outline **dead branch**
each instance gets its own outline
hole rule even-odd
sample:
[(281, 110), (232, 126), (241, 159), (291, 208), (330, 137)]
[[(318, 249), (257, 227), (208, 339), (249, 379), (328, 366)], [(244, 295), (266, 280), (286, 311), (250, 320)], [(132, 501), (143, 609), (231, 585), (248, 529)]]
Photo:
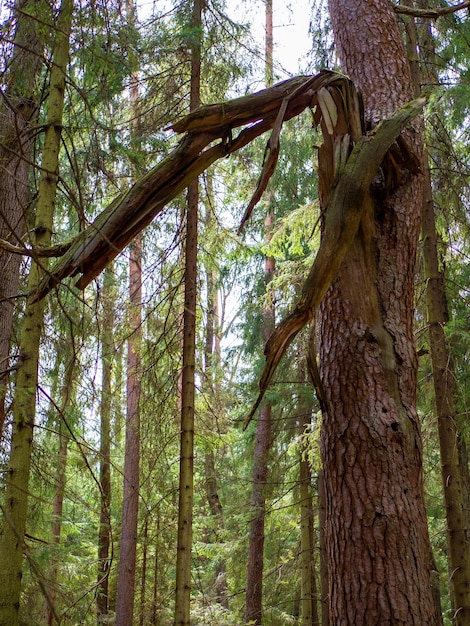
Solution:
[[(81, 277), (76, 284), (78, 288), (83, 288), (96, 277), (117, 254), (174, 198), (187, 187), (190, 182), (217, 160), (238, 150), (266, 131), (275, 128), (275, 135), (280, 130), (278, 117), (280, 109), (285, 108), (280, 122), (289, 120), (316, 103), (314, 96), (323, 87), (343, 84), (350, 81), (344, 76), (335, 72), (323, 71), (315, 76), (293, 78), (265, 90), (224, 103), (201, 107), (170, 127), (177, 132), (186, 133), (172, 153), (133, 185), (131, 189), (114, 200), (87, 229), (78, 235), (62, 258), (52, 269), (33, 296), (34, 301), (41, 299), (65, 277), (81, 273)], [(232, 130), (244, 126), (236, 137), (232, 139)], [(268, 166), (273, 164), (268, 158)]]
[(45, 248), (32, 248), (17, 246), (3, 239), (0, 239), (0, 248), (10, 253), (37, 258), (51, 258), (63, 256), (70, 246), (72, 242), (68, 242)]
[(329, 194), (325, 210), (325, 226), (321, 244), (311, 269), (302, 289), (302, 294), (292, 313), (279, 324), (271, 335), (265, 347), (266, 362), (259, 384), (260, 390), (257, 399), (244, 424), (245, 430), (260, 404), (282, 357), (298, 333), (314, 315), (324, 296), (336, 276), (357, 233), (369, 195), (371, 183), (387, 152), (398, 137), (403, 128), (419, 113), (426, 102), (426, 98), (420, 98), (405, 105), (390, 118), (380, 123), (369, 136), (365, 136), (354, 147), (346, 163), (336, 176)]
[(460, 4), (437, 9), (424, 9), (406, 6), (407, 5), (394, 5), (393, 7), (396, 13), (415, 17), (435, 19), (470, 7), (470, 0), (466, 0)]

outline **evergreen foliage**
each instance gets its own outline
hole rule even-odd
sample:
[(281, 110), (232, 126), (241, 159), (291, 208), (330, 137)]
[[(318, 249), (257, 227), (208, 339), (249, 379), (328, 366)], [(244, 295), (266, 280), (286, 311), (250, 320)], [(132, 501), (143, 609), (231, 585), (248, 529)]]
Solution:
[[(241, 428), (255, 396), (264, 361), (261, 325), (267, 298), (275, 302), (278, 321), (291, 311), (320, 242), (316, 147), (319, 142), (307, 113), (288, 122), (282, 130), (280, 159), (268, 189), (241, 237), (235, 232), (261, 172), (266, 136), (255, 141), (235, 156), (217, 163), (201, 177), (200, 270), (197, 311), (192, 618), (194, 625), (230, 626), (242, 624), (244, 612), (254, 428)], [(76, 1), (65, 95), (53, 244), (69, 240), (91, 223), (98, 213), (127, 187), (135, 173), (142, 174), (168, 154), (180, 138), (163, 129), (189, 111), (190, 48), (202, 34), (202, 103), (220, 102), (256, 85), (260, 62), (240, 2), (235, 23), (222, 0), (209, 0), (205, 5), (202, 31), (191, 28), (190, 2), (156, 4), (134, 25), (127, 24), (121, 0)], [(95, 598), (101, 485), (99, 475), (100, 407), (103, 372), (100, 355), (103, 339), (103, 277), (99, 277), (83, 293), (70, 286), (56, 290), (47, 301), (41, 345), (25, 545), (20, 620), (25, 625), (46, 624), (46, 601), (53, 601), (54, 624), (96, 624)], [(177, 523), (183, 260), (184, 198), (177, 198), (143, 233), (143, 295), (141, 401), (141, 462), (135, 624), (172, 624)], [(445, 329), (455, 364), (457, 409), (463, 425), (461, 435), (470, 445), (470, 234), (469, 211), (470, 20), (466, 11), (439, 18), (431, 25), (439, 85), (432, 91), (425, 118), (439, 240), (440, 263), (444, 275), (449, 319)], [(268, 393), (273, 409), (273, 430), (267, 491), (264, 596), (265, 624), (301, 625), (300, 593), (299, 454), (306, 439), (314, 489), (321, 466), (318, 453), (319, 406), (310, 383), (298, 373), (307, 353), (306, 332), (290, 347)], [(424, 441), (424, 466), (429, 530), (439, 573), (444, 624), (451, 624), (452, 607), (448, 590), (446, 531), (428, 340), (425, 331), (423, 263), (418, 259), (416, 278), (416, 342), (420, 355), (418, 404)], [(125, 348), (128, 338), (127, 251), (114, 262), (111, 402), (111, 473), (109, 615), (115, 610), (121, 512), (125, 419)], [(40, 175), (56, 4), (50, 1), (40, 21), (47, 34), (38, 92), (42, 94), (34, 135), (33, 168), (30, 177), (31, 206), (35, 203)], [(312, 8), (311, 32), (316, 44), (309, 66), (333, 67), (334, 55), (327, 20), (319, 5)], [(14, 384), (8, 383), (7, 424), (0, 447), (0, 501), (3, 508), (10, 447)], [(1, 15), (1, 90), (11, 79), (13, 17)], [(52, 540), (53, 509), (61, 467), (59, 449), (62, 437), (67, 444), (60, 540)], [(11, 362), (16, 368), (18, 334), (25, 307), (29, 261), (25, 256), (15, 311)], [(130, 73), (138, 72), (141, 97), (138, 140), (131, 135)], [(207, 456), (212, 454), (221, 516), (214, 515), (207, 494)], [(314, 491), (315, 541), (314, 559), (318, 590), (320, 586), (318, 498)], [(262, 269), (264, 255), (276, 258), (276, 273), (266, 293)], [(268, 208), (275, 214), (272, 240), (264, 243), (262, 220)], [(204, 364), (207, 331), (213, 314), (214, 354), (207, 368)], [(225, 575), (227, 603), (222, 602), (218, 584)], [(212, 289), (216, 305), (211, 311), (208, 301)], [(298, 425), (309, 424), (301, 435)], [(30, 229), (35, 215), (28, 215)]]

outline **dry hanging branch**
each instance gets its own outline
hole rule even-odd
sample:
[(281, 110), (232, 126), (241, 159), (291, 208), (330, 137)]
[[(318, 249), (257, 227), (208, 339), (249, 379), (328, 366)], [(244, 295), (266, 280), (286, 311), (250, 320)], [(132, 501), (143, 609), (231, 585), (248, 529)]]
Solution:
[[(265, 347), (266, 363), (260, 382), (259, 395), (245, 423), (245, 429), (259, 405), (281, 359), (290, 344), (316, 310), (336, 275), (357, 232), (373, 178), (391, 148), (392, 161), (412, 162), (412, 156), (399, 133), (418, 114), (426, 100), (422, 98), (407, 104), (367, 136), (363, 136), (363, 116), (361, 100), (351, 81), (343, 75), (323, 70), (317, 76), (293, 78), (256, 93), (221, 104), (201, 107), (170, 127), (176, 132), (186, 133), (172, 153), (142, 178), (127, 192), (115, 199), (88, 228), (77, 236), (64, 255), (32, 296), (34, 301), (41, 299), (65, 277), (81, 273), (76, 287), (83, 288), (174, 198), (194, 179), (218, 159), (237, 151), (268, 130), (273, 129), (265, 153), (263, 166), (256, 190), (242, 221), (240, 230), (259, 200), (275, 168), (279, 151), (279, 138), (283, 122), (300, 114), (304, 109), (316, 107), (315, 123), (321, 123), (324, 139), (323, 151), (329, 157), (318, 162), (331, 189), (322, 190), (327, 196), (324, 231), (320, 247), (303, 289), (302, 295), (294, 310), (273, 332)], [(232, 130), (243, 126), (238, 135), (233, 139)]]
[(370, 191), (370, 186), (387, 152), (397, 139), (402, 130), (420, 111), (426, 102), (426, 98), (420, 98), (405, 105), (390, 118), (380, 123), (371, 134), (362, 138), (355, 146), (345, 164), (338, 173), (331, 188), (325, 210), (325, 225), (321, 244), (311, 269), (303, 287), (302, 294), (292, 313), (280, 323), (271, 335), (265, 347), (266, 362), (259, 384), (260, 389), (258, 397), (244, 424), (246, 428), (260, 404), (282, 357), (298, 333), (315, 313), (325, 294), (332, 283), (357, 233)]
[[(282, 122), (293, 118), (309, 107), (317, 105), (316, 94), (322, 88), (351, 84), (348, 78), (335, 72), (323, 71), (317, 75), (293, 78), (251, 95), (235, 99), (226, 103), (201, 107), (170, 127), (173, 131), (186, 133), (172, 153), (136, 183), (131, 189), (114, 200), (87, 229), (78, 235), (33, 296), (33, 300), (39, 300), (64, 278), (79, 273), (83, 274), (76, 284), (81, 289), (96, 277), (117, 254), (174, 198), (196, 177), (217, 160), (236, 151), (270, 129), (274, 129), (272, 145), (275, 151)], [(232, 130), (244, 126), (236, 137), (232, 139)], [(268, 169), (273, 165), (269, 156), (264, 166)], [(263, 182), (259, 186), (262, 192)]]
[(435, 9), (424, 9), (402, 5), (394, 5), (394, 9), (396, 13), (417, 17), (435, 19), (465, 9), (470, 8), (470, 0), (467, 0), (457, 5)]

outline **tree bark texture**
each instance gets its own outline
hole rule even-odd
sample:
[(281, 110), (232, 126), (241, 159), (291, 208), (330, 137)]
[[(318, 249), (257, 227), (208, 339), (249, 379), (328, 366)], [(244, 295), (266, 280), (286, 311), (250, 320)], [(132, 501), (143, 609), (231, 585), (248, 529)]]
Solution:
[[(14, 421), (10, 456), (6, 480), (5, 504), (3, 508), (3, 528), (0, 543), (0, 626), (17, 626), (19, 622), (19, 608), (21, 589), (22, 570), (28, 502), (29, 484), (35, 412), (40, 339), (43, 325), (43, 314), (44, 304), (28, 301), (22, 321), (20, 343), (21, 363), (17, 371), (14, 401)], [(73, 0), (63, 0), (57, 24), (51, 73), (45, 136), (33, 238), (36, 247), (46, 247), (50, 246), (58, 176), (59, 153), (61, 142), (62, 119), (65, 90), (65, 73), (68, 61), (69, 43), (73, 5)], [(34, 292), (44, 274), (44, 267), (33, 261), (28, 280), (28, 290)]]
[[(0, 238), (17, 245), (22, 245), (25, 232), (25, 222), (31, 199), (29, 184), (29, 177), (33, 140), (31, 126), (35, 124), (37, 115), (37, 104), (35, 100), (37, 89), (36, 83), (42, 63), (42, 44), (36, 28), (37, 24), (34, 16), (42, 3), (35, 0), (17, 0), (13, 9), (17, 22), (14, 40), (14, 47), (7, 76), (7, 88), (0, 102)], [(0, 438), (1, 438), (6, 417), (5, 398), (9, 375), (9, 357), (15, 298), (18, 292), (21, 256), (0, 249)]]
[[(327, 521), (326, 536), (329, 566), (330, 618), (334, 625), (428, 625), (434, 623), (430, 581), (430, 554), (422, 479), (422, 445), (415, 400), (417, 361), (413, 337), (413, 275), (420, 223), (422, 195), (422, 173), (400, 167), (394, 181), (374, 180), (356, 236), (337, 277), (320, 307), (320, 369), (326, 406), (321, 443), (327, 500)], [(392, 6), (384, 0), (329, 0), (330, 14), (342, 67), (363, 93), (367, 124), (373, 124), (412, 98), (411, 79)], [(423, 162), (419, 125), (402, 133), (417, 162)]]

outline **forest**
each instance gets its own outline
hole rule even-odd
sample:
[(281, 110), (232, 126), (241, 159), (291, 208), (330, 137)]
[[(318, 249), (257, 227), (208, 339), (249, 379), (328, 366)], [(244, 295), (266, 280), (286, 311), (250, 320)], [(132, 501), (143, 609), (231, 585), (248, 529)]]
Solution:
[[(11, 0), (0, 5), (0, 626), (470, 626), (470, 181), (470, 0), (317, 0), (281, 3), (277, 0), (147, 0)], [(281, 46), (282, 33), (301, 10), (309, 52), (295, 36)]]

